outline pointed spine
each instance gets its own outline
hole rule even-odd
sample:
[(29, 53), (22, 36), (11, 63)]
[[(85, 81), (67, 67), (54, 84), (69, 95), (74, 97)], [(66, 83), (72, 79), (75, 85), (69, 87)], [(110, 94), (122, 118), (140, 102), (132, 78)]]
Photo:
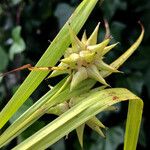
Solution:
[(100, 22), (98, 24), (91, 35), (88, 39), (87, 41), (87, 45), (95, 45), (97, 42), (98, 30), (99, 30)]
[(79, 142), (82, 148), (83, 148), (83, 136), (85, 125), (86, 124), (83, 124), (78, 127), (76, 129), (77, 134)]
[(85, 30), (82, 37), (81, 42), (85, 44), (86, 44), (87, 40), (86, 30)]
[(88, 67), (87, 70), (88, 76), (94, 79), (107, 86), (109, 86), (106, 82), (102, 77), (100, 73), (99, 72), (99, 71), (95, 65), (92, 65)]
[(100, 127), (95, 124), (91, 122), (89, 121), (91, 120), (87, 121), (86, 123), (91, 129), (95, 131), (101, 136), (104, 138), (105, 138), (105, 136), (101, 129), (99, 128)]
[(98, 61), (95, 63), (99, 70), (106, 70), (112, 72), (117, 72), (117, 73), (121, 72), (111, 66), (105, 63), (101, 60), (102, 61)]
[(110, 41), (110, 39), (107, 39), (105, 40), (99, 44), (90, 46), (88, 46), (88, 49), (94, 52), (98, 52), (97, 53), (102, 55), (104, 49), (108, 44)]
[(92, 117), (89, 121), (94, 124), (100, 127), (101, 128), (106, 128), (100, 120), (94, 116), (95, 117)]
[(69, 24), (69, 28), (70, 36), (72, 44), (72, 50), (73, 48), (74, 52), (78, 52), (80, 49), (84, 49), (84, 45), (83, 44), (78, 38), (75, 33), (70, 26)]
[(104, 48), (103, 53), (102, 51), (103, 55), (104, 55), (114, 48), (115, 46), (119, 44), (119, 42), (116, 43), (111, 45)]

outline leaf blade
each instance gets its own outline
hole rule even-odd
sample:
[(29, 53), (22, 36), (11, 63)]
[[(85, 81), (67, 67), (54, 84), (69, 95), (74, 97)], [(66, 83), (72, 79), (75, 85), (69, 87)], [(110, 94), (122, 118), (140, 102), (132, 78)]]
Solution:
[[(140, 123), (138, 122), (141, 122), (142, 116), (143, 103), (142, 101), (138, 101), (134, 102), (135, 101), (131, 101), (129, 102), (128, 111), (127, 119), (126, 128), (125, 139), (124, 150), (136, 150), (136, 146), (138, 141), (138, 137), (137, 139), (140, 129)], [(140, 113), (135, 113), (135, 112), (139, 112)], [(134, 115), (137, 114), (136, 116)], [(132, 133), (131, 131), (132, 129)]]
[[(14, 150), (25, 149), (30, 149), (34, 148), (38, 149), (39, 147), (44, 149), (51, 145), (74, 129), (79, 126), (92, 117), (98, 113), (104, 110), (111, 105), (112, 105), (119, 102), (128, 100), (128, 99), (132, 100), (135, 103), (137, 100), (139, 105), (142, 108), (143, 103), (140, 98), (139, 98), (126, 89), (120, 88), (115, 88), (113, 89), (109, 89), (98, 92), (95, 92), (93, 95), (86, 98), (78, 104), (70, 109), (70, 110), (64, 113), (63, 115), (56, 119), (52, 122), (30, 137), (26, 140), (14, 148)], [(126, 147), (125, 150), (127, 150), (128, 146), (127, 144), (129, 140), (133, 140), (132, 143), (134, 146), (132, 147), (136, 147), (136, 142), (138, 138), (138, 134), (135, 135), (137, 136), (132, 136), (135, 138), (126, 138), (125, 143)], [(129, 113), (133, 116), (138, 113), (141, 118), (142, 115), (142, 111), (137, 111), (137, 109), (131, 109), (134, 107), (129, 107)], [(127, 125), (128, 129), (131, 125), (135, 127), (133, 128), (139, 127), (141, 120), (139, 118), (136, 125), (134, 124), (134, 120), (131, 121), (133, 122), (129, 125), (127, 120)], [(140, 128), (137, 128), (137, 130), (133, 130), (133, 133), (138, 132), (136, 131)]]

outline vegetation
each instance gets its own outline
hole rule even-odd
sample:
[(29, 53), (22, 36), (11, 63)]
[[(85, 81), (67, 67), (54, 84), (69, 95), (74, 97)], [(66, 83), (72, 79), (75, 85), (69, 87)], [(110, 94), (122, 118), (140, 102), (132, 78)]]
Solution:
[[(82, 52), (82, 59), (88, 63), (94, 63), (98, 52), (101, 56), (101, 50), (104, 54), (117, 45), (107, 46), (110, 39), (108, 27), (106, 27), (106, 35), (103, 28), (99, 35), (98, 26), (91, 36), (94, 41), (93, 43), (86, 42), (86, 37), (84, 33), (81, 43), (76, 35), (84, 24), (97, 2), (97, 5), (92, 16), (99, 11), (99, 2), (95, 0), (90, 1), (84, 0), (78, 7), (65, 25), (56, 37), (50, 44), (47, 50), (38, 62), (36, 66), (54, 66), (60, 58), (65, 53), (65, 58), (61, 62), (69, 65), (73, 69), (69, 70), (63, 63), (63, 72), (56, 68), (58, 71), (53, 71), (53, 76), (67, 72), (71, 76), (60, 76), (56, 78), (46, 80), (46, 84), (39, 85), (50, 71), (35, 71), (35, 68), (29, 67), (32, 71), (5, 107), (4, 99), (9, 99), (15, 90), (17, 82), (20, 84), (26, 72), (21, 73), (11, 74), (2, 80), (1, 89), (2, 94), (1, 99), (1, 108), (3, 108), (0, 114), (0, 125), (2, 133), (0, 139), (1, 147), (10, 142), (4, 149), (10, 149), (16, 145), (15, 149), (45, 149), (67, 134), (74, 129), (76, 129), (80, 145), (83, 146), (83, 133), (85, 124), (97, 132), (104, 137), (103, 128), (107, 128), (101, 123), (103, 122), (111, 128), (106, 131), (107, 140), (98, 138), (96, 134), (90, 131), (84, 132), (86, 137), (84, 143), (86, 149), (109, 149), (109, 147), (117, 148), (117, 146), (123, 142), (124, 117), (124, 113), (123, 105), (110, 106), (119, 102), (130, 99), (127, 119), (124, 149), (136, 149), (136, 147), (141, 119), (143, 103), (140, 98), (123, 88), (107, 88), (98, 84), (95, 85), (97, 79), (102, 84), (108, 86), (108, 82), (113, 87), (127, 87), (138, 95), (142, 92), (144, 82), (139, 80), (141, 69), (132, 67), (137, 63), (128, 65), (121, 69), (125, 74), (114, 75), (108, 78), (107, 84), (104, 78), (114, 72), (118, 72), (117, 70), (137, 48), (141, 42), (143, 37), (144, 31), (143, 26), (141, 34), (137, 40), (125, 53), (121, 54), (120, 50), (124, 50), (128, 45), (126, 35), (122, 35), (127, 28), (123, 23), (112, 21), (118, 10), (115, 6), (126, 6), (126, 2), (117, 1), (113, 6), (106, 2), (104, 5), (105, 10), (102, 10), (107, 17), (109, 22), (111, 22), (112, 34), (113, 38), (112, 43), (119, 39), (122, 46), (117, 46), (118, 51), (110, 52), (105, 59), (107, 64), (101, 61), (99, 75), (90, 74), (92, 68), (87, 68), (87, 77), (82, 76), (86, 73), (84, 67), (77, 68), (73, 65), (80, 60), (70, 57), (76, 52), (84, 47), (83, 42), (90, 47), (93, 52), (89, 54)], [(10, 68), (17, 64), (19, 66), (26, 63), (34, 64), (37, 60), (31, 56), (36, 56), (35, 48), (42, 49), (46, 47), (45, 41), (47, 30), (44, 34), (44, 30), (50, 20), (55, 20), (54, 15), (58, 17), (60, 28), (65, 19), (59, 18), (60, 8), (64, 11), (67, 7), (67, 14), (74, 8), (64, 3), (50, 2), (45, 1), (37, 3), (31, 1), (27, 2), (23, 1), (12, 1), (7, 6), (5, 2), (1, 4), (1, 18), (4, 22), (1, 25), (1, 31), (7, 33), (1, 35), (0, 40), (1, 44), (2, 68), (2, 72), (6, 68), (9, 62), (13, 62)], [(91, 30), (93, 25), (98, 22), (96, 17), (90, 17), (84, 27), (87, 28), (87, 35)], [(67, 141), (66, 148), (67, 150), (70, 144), (73, 149), (79, 149), (79, 144), (71, 144), (71, 138), (69, 133), (69, 138)], [(116, 120), (111, 116), (112, 112), (116, 107), (120, 107), (119, 114), (113, 111), (114, 116), (122, 115), (122, 117)], [(96, 41), (98, 35), (98, 41), (105, 38), (103, 42), (92, 49), (92, 46)], [(50, 149), (57, 149), (57, 146), (64, 147), (63, 139), (59, 144), (53, 145)], [(141, 147), (146, 147), (145, 139), (139, 139)], [(95, 142), (101, 139), (100, 144), (94, 144), (91, 139), (91, 143), (86, 141), (93, 138)], [(34, 9), (40, 7), (42, 12), (34, 14)], [(15, 14), (9, 12), (8, 9), (17, 9)], [(50, 91), (46, 85), (47, 83), (54, 86)], [(109, 6), (112, 6), (113, 14), (108, 13)], [(71, 54), (69, 49), (65, 52), (70, 43), (72, 43)], [(54, 116), (49, 114), (61, 116), (53, 121)], [(101, 15), (100, 22), (102, 19), (102, 26), (104, 26), (103, 15)], [(100, 112), (101, 116), (93, 117)], [(144, 134), (143, 127), (140, 133)], [(39, 37), (40, 43), (35, 39)], [(72, 1), (72, 6), (76, 3)], [(29, 15), (29, 10), (33, 16)], [(24, 22), (28, 17), (28, 22)], [(55, 9), (51, 6), (57, 6)], [(110, 142), (113, 139), (112, 146)], [(11, 81), (15, 81), (15, 85)], [(134, 26), (134, 31), (137, 29)], [(71, 90), (70, 87), (70, 80), (71, 82)], [(38, 87), (34, 94), (33, 92)], [(15, 137), (18, 137), (11, 142)], [(9, 122), (11, 124), (8, 128)], [(118, 136), (116, 132), (120, 133)], [(52, 21), (54, 25), (56, 23)], [(63, 77), (64, 79), (60, 81)]]

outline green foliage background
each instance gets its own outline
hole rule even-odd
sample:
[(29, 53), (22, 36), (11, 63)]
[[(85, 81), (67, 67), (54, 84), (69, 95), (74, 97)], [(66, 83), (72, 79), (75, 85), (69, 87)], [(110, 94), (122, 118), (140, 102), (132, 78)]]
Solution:
[[(79, 34), (79, 38), (85, 29), (87, 29), (87, 34), (90, 34), (98, 22), (101, 21), (101, 26), (99, 34), (99, 42), (104, 36), (105, 31), (104, 26), (104, 18), (108, 20), (113, 38), (112, 43), (119, 41), (120, 43), (115, 50), (109, 53), (106, 61), (111, 62), (126, 50), (136, 39), (140, 33), (140, 29), (137, 23), (140, 19), (145, 28), (145, 37), (140, 47), (128, 61), (123, 66), (120, 70), (124, 72), (124, 74), (115, 74), (107, 78), (108, 82), (113, 87), (125, 87), (143, 99), (145, 104), (142, 124), (138, 147), (141, 150), (148, 149), (150, 138), (150, 132), (149, 128), (150, 124), (149, 120), (150, 92), (150, 52), (149, 54), (150, 46), (149, 42), (150, 36), (150, 8), (150, 2), (145, 0), (105, 0), (102, 6), (98, 4)], [(4, 72), (28, 63), (35, 64), (44, 52), (65, 22), (79, 3), (81, 0), (33, 0), (1, 0), (0, 3), (0, 72)], [(117, 150), (122, 149), (123, 141), (124, 129), (127, 107), (126, 103), (122, 105), (118, 105), (119, 110), (117, 112), (103, 113), (98, 116), (109, 129), (106, 134), (107, 138), (103, 139), (98, 135), (87, 128), (85, 133), (84, 142), (84, 146), (86, 150), (95, 150), (99, 149), (106, 150)], [(28, 74), (28, 71), (24, 71), (9, 75), (0, 81), (0, 110), (4, 107), (15, 91)], [(31, 98), (27, 101), (11, 119), (5, 128), (19, 116), (49, 89), (47, 85), (50, 84), (54, 85), (58, 81), (60, 80), (60, 76), (52, 80), (45, 80), (34, 93)], [(22, 134), (3, 149), (9, 149), (32, 134), (55, 118), (56, 116), (45, 115), (31, 126)], [(51, 147), (52, 150), (67, 150), (71, 149), (78, 150), (80, 147), (76, 135), (72, 132), (67, 140), (62, 139)], [(4, 131), (0, 131), (1, 134)]]

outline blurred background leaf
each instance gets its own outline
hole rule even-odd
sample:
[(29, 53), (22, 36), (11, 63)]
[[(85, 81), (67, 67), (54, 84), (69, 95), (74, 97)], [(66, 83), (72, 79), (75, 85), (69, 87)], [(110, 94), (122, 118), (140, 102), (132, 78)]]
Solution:
[(54, 13), (54, 14), (58, 19), (60, 29), (65, 23), (69, 17), (73, 12), (74, 11), (74, 7), (72, 7), (69, 5), (65, 3), (60, 3), (56, 8), (56, 9)]
[(9, 50), (9, 56), (11, 60), (14, 58), (14, 55), (22, 52), (25, 50), (25, 43), (23, 39), (22, 40), (20, 33), (21, 35), (21, 28), (22, 27), (19, 26), (15, 27), (12, 31), (12, 39), (13, 41), (11, 46)]
[(7, 67), (9, 59), (8, 58), (7, 54), (6, 53), (2, 47), (0, 47), (0, 71), (2, 71)]

